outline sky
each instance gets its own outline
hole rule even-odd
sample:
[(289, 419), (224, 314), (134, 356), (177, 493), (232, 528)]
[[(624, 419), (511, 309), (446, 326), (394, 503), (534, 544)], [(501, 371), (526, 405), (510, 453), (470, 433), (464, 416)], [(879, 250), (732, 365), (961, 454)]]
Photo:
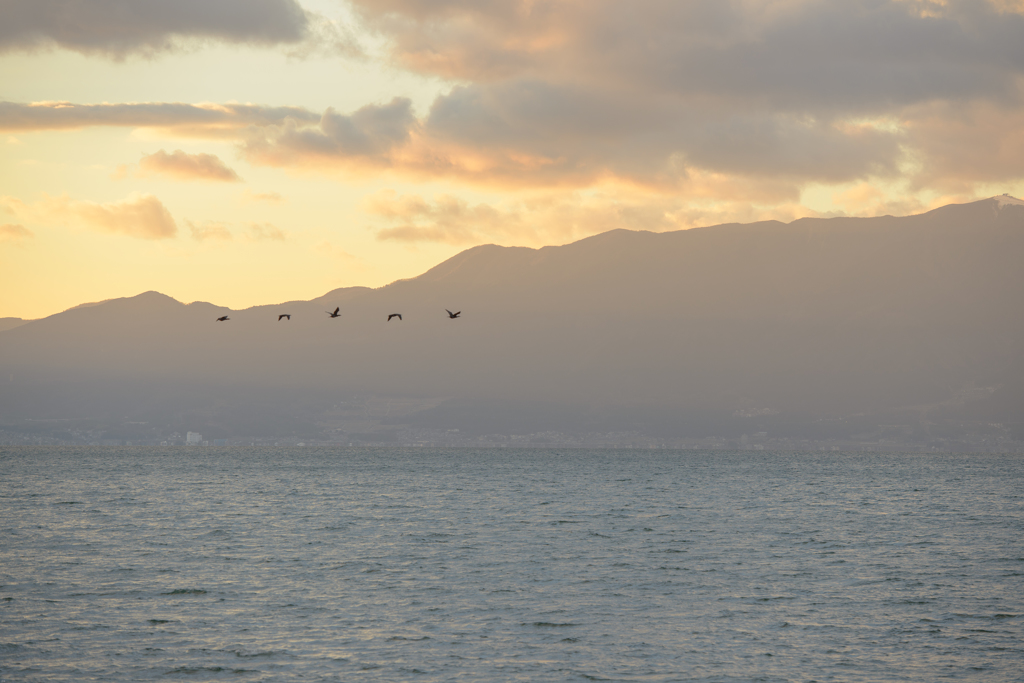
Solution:
[(535, 247), (565, 243), (615, 228), (667, 231), (731, 222), (822, 216), (905, 215), (1003, 193), (1024, 197), (1024, 0), (175, 0), (0, 0), (0, 317), (40, 318), (79, 304), (156, 290), (185, 302), (206, 301), (235, 308), (313, 298), (341, 286), (372, 286), (415, 276), (468, 247), (489, 243)]

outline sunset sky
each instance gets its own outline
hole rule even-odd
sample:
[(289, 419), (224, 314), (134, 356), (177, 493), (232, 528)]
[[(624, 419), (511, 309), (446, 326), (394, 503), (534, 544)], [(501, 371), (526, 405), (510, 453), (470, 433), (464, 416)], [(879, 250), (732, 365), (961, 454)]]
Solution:
[(0, 0), (0, 316), (39, 318), (81, 303), (157, 290), (186, 302), (202, 300), (236, 308), (316, 297), (340, 286), (375, 286), (417, 275), (466, 247), (484, 243), (533, 246), (560, 244), (618, 227), (663, 231), (736, 221), (839, 215), (902, 215), (997, 194), (1024, 195), (1024, 0), (56, 0)]

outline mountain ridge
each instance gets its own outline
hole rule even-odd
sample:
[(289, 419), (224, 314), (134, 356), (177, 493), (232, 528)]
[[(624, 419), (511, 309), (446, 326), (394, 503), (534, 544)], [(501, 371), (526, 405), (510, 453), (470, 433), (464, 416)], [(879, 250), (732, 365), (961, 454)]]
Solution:
[[(77, 308), (0, 332), (0, 376), (9, 378), (0, 402), (0, 422), (64, 415), (100, 420), (187, 410), (197, 406), (246, 406), (258, 397), (264, 410), (312, 425), (314, 415), (355, 396), (418, 402), (427, 412), (405, 409), (397, 418), (447, 420), (468, 430), (467, 417), (490, 405), (497, 416), (479, 422), (527, 430), (528, 415), (563, 415), (567, 431), (632, 415), (630, 425), (656, 414), (663, 430), (696, 414), (720, 416), (704, 423), (724, 425), (733, 414), (800, 416), (807, 430), (818, 420), (848, 420), (854, 415), (892, 416), (897, 411), (950, 415), (957, 396), (974, 396), (972, 411), (988, 399), (992, 415), (1014, 414), (1024, 327), (1017, 310), (1024, 295), (1024, 206), (990, 199), (907, 217), (839, 218), (733, 224), (663, 233), (617, 229), (565, 245), (536, 249), (482, 245), (465, 250), (416, 277), (375, 288), (345, 287), (312, 299), (235, 310), (205, 302), (185, 304), (156, 291)], [(444, 309), (464, 311), (459, 320), (449, 320)], [(404, 321), (386, 321), (393, 312), (403, 312)], [(277, 313), (291, 313), (292, 320), (277, 322)], [(325, 313), (340, 305), (339, 320)]]
[[(686, 235), (703, 231), (725, 231), (733, 229), (744, 231), (761, 228), (786, 226), (797, 227), (825, 222), (837, 228), (840, 222), (869, 222), (881, 219), (903, 220), (918, 219), (960, 211), (962, 207), (972, 207), (993, 204), (997, 214), (1005, 207), (1024, 207), (1024, 201), (1005, 194), (965, 204), (951, 204), (920, 214), (896, 217), (889, 215), (870, 217), (840, 216), (827, 218), (803, 217), (787, 223), (775, 220), (760, 221), (751, 223), (729, 223), (663, 232), (618, 228), (586, 237), (564, 245), (552, 245), (536, 248), (515, 246), (509, 247), (493, 244), (476, 245), (458, 253), (417, 276), (397, 280), (379, 287), (353, 286), (338, 288), (308, 300), (292, 300), (279, 303), (260, 304), (238, 309), (199, 300), (188, 302), (180, 301), (171, 296), (151, 289), (134, 295), (78, 304), (64, 311), (33, 320), (26, 320), (19, 318), (0, 318), (0, 321), (20, 321), (19, 325), (54, 317), (70, 311), (104, 305), (113, 302), (153, 295), (158, 295), (184, 305), (207, 303), (217, 309), (234, 313), (277, 306), (325, 301), (332, 297), (345, 299), (359, 294), (382, 290), (405, 283), (435, 279), (442, 273), (448, 274), (465, 263), (467, 259), (486, 251), (500, 252), (507, 255), (529, 253), (533, 256), (543, 255), (545, 250), (556, 250), (587, 245), (594, 242), (602, 242), (614, 237), (646, 235), (651, 236)], [(1001, 197), (1008, 197), (1011, 201), (1007, 202)]]

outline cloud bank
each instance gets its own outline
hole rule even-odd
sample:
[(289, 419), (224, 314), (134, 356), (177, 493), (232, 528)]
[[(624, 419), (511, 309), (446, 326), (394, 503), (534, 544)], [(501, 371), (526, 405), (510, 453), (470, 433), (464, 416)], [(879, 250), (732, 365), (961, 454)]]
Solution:
[[(349, 0), (363, 27), (385, 40), (391, 65), (450, 83), (423, 112), (402, 95), (345, 112), (247, 104), (128, 103), (124, 104), (0, 103), (0, 130), (12, 132), (110, 126), (154, 129), (172, 137), (234, 139), (250, 164), (347, 174), (390, 173), (414, 180), (446, 180), (496, 190), (586, 192), (599, 188), (634, 189), (630, 203), (645, 198), (654, 213), (693, 216), (697, 204), (738, 202), (729, 216), (787, 214), (808, 186), (834, 186), (848, 210), (916, 203), (852, 189), (868, 184), (911, 197), (921, 194), (966, 199), (992, 185), (1024, 182), (1024, 5), (1017, 0), (667, 0), (480, 0)], [(383, 238), (408, 241), (424, 238), (461, 243), (514, 223), (517, 210), (474, 205), (441, 196), (407, 221), (384, 217)], [(279, 11), (295, 17), (268, 35), (282, 41), (299, 35), (298, 5), (262, 0), (251, 11), (263, 18)]]
[[(461, 0), (353, 0), (363, 20), (390, 40), (392, 60), (408, 70), (461, 83), (440, 97), (410, 131), (411, 143), (398, 153), (389, 149), (390, 166), (398, 159), (419, 171), (507, 183), (568, 183), (579, 187), (610, 178), (653, 186), (682, 187), (693, 174), (723, 174), (735, 179), (784, 181), (788, 198), (810, 183), (840, 184), (872, 178), (897, 179), (912, 174), (914, 184), (952, 192), (980, 182), (1021, 179), (1024, 169), (1011, 161), (1022, 129), (1024, 92), (1024, 6), (1020, 2), (973, 0), (692, 0), (641, 0), (637, 2), (558, 0), (465, 3)], [(291, 140), (281, 136), (272, 144), (292, 150)]]
[(461, 246), (488, 242), (507, 243), (539, 247), (545, 245), (566, 243), (590, 235), (621, 228), (661, 232), (738, 221), (748, 222), (772, 219), (788, 222), (809, 213), (799, 205), (782, 203), (767, 209), (751, 207), (745, 197), (703, 205), (682, 198), (638, 193), (625, 190), (593, 192), (555, 192), (495, 203), (471, 203), (452, 195), (441, 195), (428, 200), (418, 195), (400, 195), (390, 189), (367, 198), (363, 208), (380, 226), (376, 231), (377, 240), (409, 244), (436, 242)]

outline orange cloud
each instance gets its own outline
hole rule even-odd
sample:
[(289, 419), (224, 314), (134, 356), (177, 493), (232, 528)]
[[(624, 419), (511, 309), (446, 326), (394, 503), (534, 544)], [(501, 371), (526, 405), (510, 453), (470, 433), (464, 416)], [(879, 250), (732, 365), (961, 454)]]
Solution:
[(240, 182), (241, 178), (237, 174), (215, 155), (209, 154), (188, 154), (179, 149), (169, 154), (162, 149), (155, 153), (143, 156), (139, 164), (140, 174), (144, 176), (150, 174), (163, 175), (180, 180), (208, 180), (230, 182)]
[(0, 241), (6, 241), (19, 242), (35, 237), (33, 233), (22, 225), (18, 224), (4, 224), (0, 226)]
[(1024, 178), (1024, 116), (1019, 106), (986, 102), (964, 103), (947, 103), (939, 102), (908, 109), (904, 123), (909, 145), (918, 166), (911, 178), (915, 189), (931, 188), (942, 192), (970, 196), (982, 184), (1007, 183)]
[(691, 169), (791, 185), (792, 189), (807, 181), (843, 182), (876, 174), (895, 174), (901, 151), (899, 133), (870, 126), (853, 126), (825, 121), (794, 121), (792, 117), (750, 114), (701, 120), (702, 115), (685, 107), (653, 114), (635, 114), (617, 94), (568, 94), (515, 86), (497, 96), (472, 87), (457, 88), (437, 100), (426, 118), (415, 118), (408, 100), (397, 99), (386, 105), (365, 107), (348, 116), (328, 110), (317, 124), (297, 122), (255, 129), (243, 148), (250, 163), (288, 168), (336, 170), (350, 173), (392, 171), (420, 179), (445, 177), (480, 185), (512, 187), (586, 187), (612, 179), (678, 192)]
[(177, 226), (171, 214), (157, 198), (148, 194), (133, 193), (120, 202), (101, 203), (71, 199), (67, 196), (53, 197), (44, 196), (43, 201), (27, 204), (13, 197), (0, 197), (0, 208), (6, 213), (33, 221), (49, 223), (73, 220), (103, 232), (118, 234), (144, 239), (164, 239), (176, 236)]
[(13, 216), (19, 215), (21, 213), (28, 207), (19, 199), (9, 196), (0, 196), (0, 209), (6, 214)]
[(1024, 14), (1024, 0), (990, 0), (997, 10), (1002, 13), (1007, 13)]
[(485, 240), (489, 237), (521, 233), (523, 229), (521, 211), (501, 211), (485, 204), (473, 206), (453, 196), (443, 196), (431, 203), (418, 196), (399, 197), (393, 193), (381, 193), (367, 201), (366, 208), (369, 212), (398, 225), (378, 230), (377, 239), (405, 242), (437, 242), (453, 244), (465, 244)]
[(0, 102), (0, 131), (71, 130), (97, 126), (152, 129), (171, 136), (201, 138), (241, 139), (251, 129), (294, 121), (312, 123), (319, 121), (320, 116), (300, 107), (269, 107), (247, 104), (126, 103), (108, 104), (80, 104), (56, 101), (28, 103)]
[[(462, 84), (440, 96), (411, 133), (409, 143), (390, 150), (383, 166), (429, 177), (446, 176), (493, 185), (588, 186), (611, 179), (679, 191), (689, 171), (728, 176), (739, 182), (775, 178), (789, 183), (796, 193), (808, 183), (839, 184), (902, 176), (908, 159), (941, 156), (944, 144), (959, 145), (958, 136), (909, 138), (907, 126), (885, 123), (907, 120), (906, 110), (938, 103), (1003, 103), (1007, 111), (1004, 132), (974, 131), (985, 140), (946, 155), (970, 157), (970, 148), (989, 149), (1015, 137), (1024, 127), (1021, 107), (1024, 66), (1016, 56), (1024, 27), (1023, 0), (851, 0), (839, 4), (792, 0), (734, 3), (706, 0), (643, 3), (627, 7), (611, 0), (564, 0), (467, 3), (461, 0), (352, 0), (362, 19), (388, 39), (393, 62), (424, 75), (458, 80)], [(989, 177), (1024, 178), (1004, 163), (1001, 155)], [(357, 166), (356, 160), (334, 158), (336, 167)]]
[[(412, 180), (452, 180), (497, 189), (573, 191), (627, 185), (665, 198), (686, 196), (688, 211), (741, 197), (756, 215), (762, 206), (798, 207), (802, 191), (819, 184), (848, 189), (862, 183), (909, 187), (911, 192), (968, 194), (984, 184), (1024, 180), (1019, 160), (1024, 127), (1024, 64), (1017, 58), (1024, 23), (1019, 0), (849, 0), (837, 4), (810, 0), (757, 0), (729, 3), (720, 0), (654, 1), (630, 5), (611, 0), (523, 0), (467, 2), (463, 0), (350, 0), (358, 17), (384, 41), (393, 64), (455, 83), (421, 113), (404, 97), (342, 113), (329, 108), (320, 115), (302, 108), (231, 104), (142, 103), (83, 105), (62, 102), (0, 103), (0, 129), (9, 131), (75, 128), (94, 125), (155, 129), (168, 135), (233, 140), (250, 163), (306, 172), (401, 175)], [(394, 238), (425, 233), (395, 223)], [(466, 239), (451, 226), (434, 238)], [(839, 201), (867, 206), (872, 203), (838, 196)]]
[(283, 202), (284, 199), (281, 194), (274, 192), (254, 192), (247, 190), (242, 194), (245, 198), (252, 201), (273, 202)]
[[(831, 198), (834, 205), (838, 207), (846, 214), (856, 216), (877, 216), (888, 215), (903, 216), (922, 212), (952, 202), (950, 201), (940, 201), (927, 204), (913, 197), (900, 196), (892, 197), (890, 193), (868, 182), (863, 182), (833, 194)], [(960, 201), (966, 201), (971, 198), (965, 198)]]
[(177, 232), (177, 226), (171, 214), (157, 198), (148, 194), (133, 193), (120, 202), (102, 203), (71, 200), (65, 197), (48, 199), (42, 206), (43, 217), (56, 218), (74, 218), (99, 231), (142, 239), (156, 240), (174, 237)]
[(795, 203), (783, 203), (765, 208), (756, 208), (744, 199), (734, 201), (686, 199), (636, 191), (628, 187), (611, 187), (601, 192), (575, 193), (549, 193), (494, 205), (484, 203), (473, 205), (457, 197), (444, 194), (429, 201), (417, 195), (401, 196), (391, 190), (378, 193), (364, 201), (364, 209), (384, 226), (377, 229), (377, 240), (407, 243), (441, 243), (461, 245), (489, 242), (510, 245), (538, 246), (563, 243), (620, 228), (656, 231), (678, 230), (730, 222), (750, 222), (762, 220), (789, 221), (816, 213)]

